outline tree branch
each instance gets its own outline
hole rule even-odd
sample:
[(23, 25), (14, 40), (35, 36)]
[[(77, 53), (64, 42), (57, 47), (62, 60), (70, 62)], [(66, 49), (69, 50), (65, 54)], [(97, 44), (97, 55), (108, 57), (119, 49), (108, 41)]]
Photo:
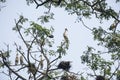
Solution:
[(25, 44), (28, 49), (28, 45), (25, 40), (21, 32), (20, 31), (19, 27), (18, 26), (18, 25), (21, 21), (23, 18), (21, 17), (18, 21), (17, 23), (15, 19), (15, 21), (16, 27), (21, 38)]
[(40, 6), (41, 6), (49, 2), (49, 1), (53, 1), (51, 0), (47, 0), (45, 1), (40, 4), (35, 0), (34, 1), (37, 6), (36, 9)]
[(81, 23), (82, 21), (83, 26), (87, 28), (88, 30), (93, 31), (93, 30), (86, 25), (85, 25), (84, 21), (80, 18)]
[(19, 49), (16, 43), (15, 44), (15, 45), (17, 49), (18, 52), (23, 56), (26, 61), (27, 62), (28, 62), (25, 56), (24, 55)]

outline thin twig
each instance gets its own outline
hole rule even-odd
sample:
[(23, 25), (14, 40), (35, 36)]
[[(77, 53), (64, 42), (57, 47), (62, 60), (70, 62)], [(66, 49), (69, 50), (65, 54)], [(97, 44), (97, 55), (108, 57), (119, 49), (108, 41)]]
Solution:
[(87, 28), (88, 30), (93, 31), (93, 30), (86, 25), (85, 25), (84, 21), (80, 18), (81, 23), (82, 21), (83, 26)]
[(34, 1), (37, 6), (36, 9), (40, 6), (41, 6), (49, 2), (50, 1), (52, 0), (47, 0), (43, 2), (40, 4), (35, 0)]
[(20, 18), (17, 23), (15, 19), (15, 21), (16, 27), (21, 38), (25, 44), (28, 49), (28, 45), (25, 40), (21, 32), (20, 31), (19, 27), (18, 26), (18, 25), (21, 21), (23, 18)]

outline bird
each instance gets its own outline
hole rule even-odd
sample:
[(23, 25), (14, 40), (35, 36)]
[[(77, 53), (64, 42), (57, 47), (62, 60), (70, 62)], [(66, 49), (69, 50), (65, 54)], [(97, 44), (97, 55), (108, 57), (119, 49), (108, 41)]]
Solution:
[(68, 29), (66, 27), (65, 30), (63, 34), (64, 39), (67, 44), (69, 42), (67, 34)]
[(114, 22), (110, 27), (109, 30), (112, 30), (116, 28), (116, 26)]
[(40, 63), (39, 63), (41, 67), (42, 70), (43, 68), (43, 61), (45, 60), (42, 59), (42, 55), (40, 55)]
[(115, 20), (113, 24), (112, 23), (109, 29), (109, 30), (113, 30), (116, 29), (117, 26), (119, 22)]
[(37, 71), (36, 67), (34, 63), (29, 63), (28, 68), (28, 73), (32, 73), (33, 75), (34, 76), (35, 76)]
[(18, 65), (19, 60), (18, 53), (16, 55), (15, 61), (15, 65)]
[(23, 61), (23, 56), (21, 54), (20, 59), (20, 63), (22, 66), (24, 62)]

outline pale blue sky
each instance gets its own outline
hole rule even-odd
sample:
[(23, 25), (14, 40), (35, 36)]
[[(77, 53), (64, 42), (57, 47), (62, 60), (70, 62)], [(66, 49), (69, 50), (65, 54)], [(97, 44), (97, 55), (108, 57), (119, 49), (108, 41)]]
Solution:
[[(80, 58), (80, 57), (84, 50), (86, 50), (87, 45), (92, 46), (96, 48), (99, 48), (95, 45), (95, 41), (93, 41), (93, 37), (90, 31), (84, 27), (81, 23), (82, 22), (76, 23), (75, 22), (75, 21), (77, 17), (74, 15), (68, 15), (68, 13), (62, 9), (56, 8), (58, 9), (53, 8), (52, 10), (55, 14), (55, 20), (51, 20), (50, 23), (44, 24), (41, 25), (48, 27), (53, 26), (55, 29), (55, 33), (54, 31), (56, 45), (60, 43), (60, 42), (63, 38), (63, 36), (64, 28), (68, 28), (68, 36), (70, 40), (70, 47), (68, 51), (68, 55), (62, 58), (64, 59), (61, 60), (68, 60), (72, 61), (72, 66), (71, 71), (76, 72), (81, 71), (79, 72), (83, 72), (83, 70), (87, 70), (85, 68), (85, 66), (81, 65)], [(42, 7), (37, 8), (39, 9), (35, 9), (36, 7), (35, 5), (27, 6), (25, 0), (9, 0), (4, 4), (2, 4), (2, 5), (6, 5), (0, 12), (0, 49), (6, 49), (6, 45), (5, 47), (4, 43), (10, 44), (10, 49), (16, 50), (15, 49), (13, 46), (14, 42), (22, 43), (20, 42), (22, 41), (18, 38), (18, 34), (17, 34), (11, 29), (15, 26), (14, 19), (18, 18), (21, 14), (25, 17), (26, 17), (31, 21), (37, 21), (37, 19), (46, 9)], [(104, 26), (105, 29), (109, 28), (109, 27), (111, 24), (112, 20), (106, 21), (105, 20), (104, 24), (99, 24), (99, 20), (98, 20), (94, 18), (92, 19), (84, 19), (85, 23), (92, 28), (93, 27)], [(119, 3), (118, 5), (114, 5), (113, 3), (112, 0), (108, 3), (112, 3), (113, 4), (109, 4), (112, 5), (116, 10), (120, 10)], [(4, 78), (2, 74), (0, 72), (0, 78)], [(106, 50), (103, 48), (102, 48), (98, 47), (102, 50)], [(6, 80), (4, 79), (3, 79), (1, 80)], [(1, 72), (1, 68), (0, 70)], [(0, 4), (1, 6), (1, 3)]]

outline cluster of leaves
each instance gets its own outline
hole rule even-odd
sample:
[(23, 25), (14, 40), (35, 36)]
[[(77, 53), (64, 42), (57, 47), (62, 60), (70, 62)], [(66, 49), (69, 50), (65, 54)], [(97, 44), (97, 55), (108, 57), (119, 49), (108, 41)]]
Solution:
[(94, 40), (98, 40), (100, 42), (97, 44), (105, 47), (108, 49), (108, 52), (112, 52), (113, 53), (118, 52), (119, 54), (120, 40), (120, 32), (119, 31), (115, 32), (108, 32), (104, 30), (100, 27), (99, 29), (94, 28), (93, 30)]
[[(107, 74), (107, 76), (111, 75), (111, 71), (110, 73), (111, 69), (111, 66), (114, 64), (113, 61), (110, 61), (106, 60), (100, 56), (101, 55), (93, 52), (96, 50), (91, 47), (88, 47), (87, 51), (84, 52), (84, 55), (81, 56), (82, 63), (85, 64), (86, 62), (86, 65), (90, 67), (90, 69), (94, 71), (94, 75), (96, 76), (99, 75), (95, 72), (98, 71), (100, 72), (98, 73), (102, 73), (100, 74), (106, 76)], [(100, 53), (100, 52), (99, 51), (99, 53)]]
[[(115, 31), (111, 32), (108, 32), (104, 30), (100, 27), (97, 29), (98, 28), (93, 28), (93, 32), (94, 40), (97, 40), (98, 42), (98, 46), (101, 46), (107, 49), (107, 52), (99, 51), (95, 52), (97, 51), (93, 48), (92, 47), (88, 47), (87, 49), (81, 57), (82, 63), (85, 64), (91, 68), (89, 69), (92, 69), (94, 73), (95, 77), (97, 75), (96, 71), (100, 71), (98, 72), (105, 77), (107, 77), (107, 79), (111, 79), (115, 77), (117, 78), (118, 75), (117, 74), (120, 68), (120, 56), (119, 52), (120, 54), (119, 49), (120, 45), (118, 44), (120, 44), (119, 39), (120, 39), (119, 35), (120, 35), (119, 31), (113, 32)], [(114, 71), (112, 69), (114, 64), (115, 66), (116, 64), (116, 67)], [(108, 56), (109, 58), (107, 59), (103, 56)], [(118, 78), (117, 80), (119, 80)]]
[(45, 23), (49, 22), (51, 18), (52, 19), (55, 19), (53, 18), (54, 14), (53, 13), (45, 12), (43, 13), (46, 14), (41, 16), (37, 19), (41, 21), (40, 22), (44, 24)]
[[(1, 52), (0, 55), (1, 59), (2, 57), (6, 59), (5, 60), (11, 56), (9, 56), (10, 52), (8, 51), (3, 51), (5, 52)], [(4, 64), (0, 59), (0, 68), (4, 68)], [(9, 64), (10, 64), (10, 61), (9, 60), (5, 61)]]
[[(35, 0), (26, 0), (28, 4), (30, 4), (34, 3), (38, 6), (35, 8), (39, 8), (38, 7), (42, 6), (46, 7), (49, 11), (51, 10), (52, 6), (57, 7), (64, 8), (65, 10), (66, 11), (70, 14), (72, 15), (73, 14), (77, 15), (79, 17), (83, 17), (81, 16), (88, 18), (92, 17), (90, 16), (94, 14), (96, 17), (96, 18), (101, 19), (105, 19), (109, 20), (111, 18), (117, 19), (118, 15), (118, 14), (115, 10), (110, 7), (109, 6), (106, 1), (107, 0), (90, 0), (92, 1), (86, 0), (57, 0), (59, 1), (53, 0), (44, 0), (46, 1), (42, 0), (39, 1)], [(118, 0), (116, 0), (116, 3), (120, 1)]]

